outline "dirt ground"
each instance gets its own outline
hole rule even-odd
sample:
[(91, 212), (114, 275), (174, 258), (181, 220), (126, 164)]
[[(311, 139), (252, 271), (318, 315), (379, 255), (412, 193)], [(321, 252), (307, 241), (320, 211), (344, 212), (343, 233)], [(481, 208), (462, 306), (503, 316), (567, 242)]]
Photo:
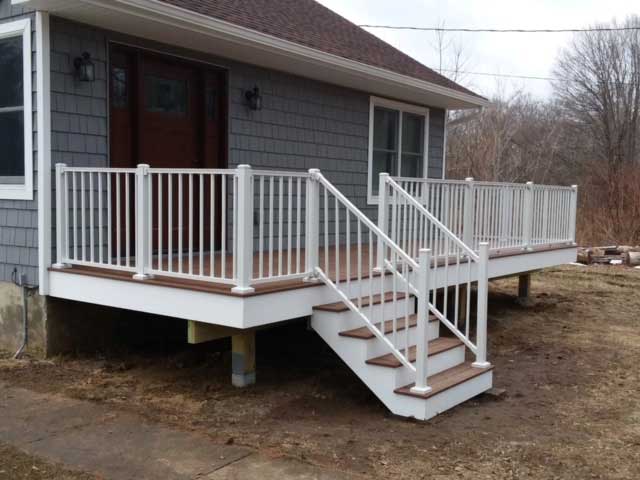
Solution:
[(0, 443), (0, 480), (101, 480), (100, 478), (89, 474), (73, 472), (65, 469), (63, 467), (53, 464), (23, 453), (14, 447)]
[(489, 316), (489, 360), (496, 365), (494, 386), (507, 390), (503, 398), (483, 395), (425, 423), (392, 417), (350, 370), (302, 323), (261, 332), (258, 338), (258, 385), (243, 391), (230, 386), (228, 346), (223, 342), (180, 351), (170, 350), (55, 359), (47, 361), (0, 359), (0, 381), (42, 392), (53, 392), (140, 413), (151, 420), (207, 434), (217, 442), (250, 446), (268, 454), (287, 454), (313, 464), (331, 466), (377, 478), (570, 479), (640, 479), (640, 325), (640, 270), (621, 267), (563, 267), (552, 269), (533, 276), (533, 306), (523, 307), (516, 302), (517, 281), (513, 278), (492, 283)]

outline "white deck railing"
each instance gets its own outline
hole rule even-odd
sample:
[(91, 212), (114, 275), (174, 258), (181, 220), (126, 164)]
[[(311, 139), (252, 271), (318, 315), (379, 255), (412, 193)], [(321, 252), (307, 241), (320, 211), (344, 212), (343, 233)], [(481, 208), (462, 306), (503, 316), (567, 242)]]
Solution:
[(481, 242), (488, 242), (491, 250), (510, 249), (529, 249), (536, 246), (575, 243), (577, 186), (568, 187), (537, 185), (530, 182), (526, 184), (479, 182), (472, 180), (447, 180), (404, 178), (394, 178), (398, 185), (416, 199), (452, 232), (477, 252)]

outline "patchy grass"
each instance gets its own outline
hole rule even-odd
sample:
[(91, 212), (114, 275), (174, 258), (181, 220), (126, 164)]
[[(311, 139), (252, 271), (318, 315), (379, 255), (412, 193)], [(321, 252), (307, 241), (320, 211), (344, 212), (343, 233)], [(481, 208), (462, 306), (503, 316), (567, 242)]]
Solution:
[(637, 364), (640, 354), (640, 271), (618, 267), (561, 267), (536, 274), (533, 279), (533, 306), (521, 308), (516, 301), (517, 280), (511, 279), (492, 283), (489, 318), (490, 360), (496, 365), (495, 386), (507, 389), (506, 398), (478, 397), (424, 424), (392, 416), (316, 335), (298, 324), (262, 332), (258, 339), (258, 385), (242, 391), (230, 387), (229, 359), (225, 342), (173, 353), (162, 352), (89, 358), (68, 358), (45, 361), (0, 359), (0, 380), (14, 385), (105, 403), (113, 408), (137, 411), (149, 419), (209, 434), (214, 441), (247, 445), (268, 453), (285, 453), (315, 464), (327, 465), (380, 478), (573, 478), (640, 479), (640, 376)]
[(11, 446), (0, 443), (0, 480), (90, 480), (100, 480), (100, 478), (93, 475), (71, 471), (57, 465), (26, 454)]

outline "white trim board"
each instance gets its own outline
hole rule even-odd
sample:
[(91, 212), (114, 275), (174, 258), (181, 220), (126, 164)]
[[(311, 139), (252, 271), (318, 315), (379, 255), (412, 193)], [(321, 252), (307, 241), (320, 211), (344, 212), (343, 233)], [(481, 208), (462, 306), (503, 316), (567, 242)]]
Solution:
[(36, 15), (36, 39), (37, 127), (38, 173), (38, 246), (39, 294), (48, 295), (48, 277), (47, 270), (51, 262), (52, 213), (51, 194), (51, 99), (50, 82), (50, 44), (49, 13), (38, 11)]
[(251, 64), (282, 71), (359, 90), (366, 84), (369, 93), (442, 108), (474, 108), (488, 105), (488, 101), (483, 98), (395, 72), (338, 56), (175, 6), (152, 0), (29, 0), (29, 5), (49, 11), (56, 15), (103, 28), (224, 57)]
[(367, 157), (368, 161), (367, 170), (367, 201), (369, 205), (378, 205), (378, 196), (373, 196), (373, 186), (378, 184), (379, 179), (373, 178), (373, 154), (375, 107), (381, 107), (399, 112), (398, 133), (397, 143), (400, 154), (397, 161), (398, 167), (398, 172), (387, 172), (391, 177), (400, 176), (403, 126), (403, 114), (407, 113), (424, 116), (423, 161), (423, 178), (428, 178), (429, 162), (430, 109), (429, 108), (379, 97), (371, 96), (369, 103), (368, 153)]
[(31, 20), (30, 18), (0, 24), (0, 39), (22, 36), (23, 60), (23, 86), (24, 150), (24, 183), (16, 184), (0, 184), (0, 199), (21, 200), (33, 200), (33, 110), (32, 99), (33, 95), (32, 76), (32, 43)]

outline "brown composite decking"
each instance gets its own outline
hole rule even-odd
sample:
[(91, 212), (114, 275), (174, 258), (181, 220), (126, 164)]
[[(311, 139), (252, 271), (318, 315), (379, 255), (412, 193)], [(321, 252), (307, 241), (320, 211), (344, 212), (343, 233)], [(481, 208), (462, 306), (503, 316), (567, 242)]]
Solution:
[[(258, 280), (253, 286), (254, 292), (246, 294), (232, 292), (233, 285), (204, 279), (183, 278), (157, 274), (143, 282), (146, 284), (242, 297), (272, 293), (304, 288), (313, 288), (320, 284), (312, 282), (305, 282), (302, 278), (274, 279), (267, 282)], [(125, 281), (136, 282), (131, 272), (110, 268), (106, 265), (99, 267), (74, 265), (68, 268), (55, 271), (71, 274), (82, 275)], [(337, 250), (331, 246), (328, 250), (328, 276), (333, 279), (337, 270), (341, 282), (347, 280), (347, 247), (342, 247)], [(352, 245), (348, 250), (350, 261), (350, 278), (356, 281), (358, 260), (360, 257), (362, 268), (362, 278), (370, 277), (369, 260), (369, 245), (361, 245), (359, 250), (357, 245)], [(491, 258), (499, 258), (576, 247), (568, 244), (554, 244), (536, 247), (529, 251), (524, 251), (519, 248), (498, 250), (491, 252)], [(202, 254), (203, 276), (210, 275), (212, 264), (215, 274), (220, 274), (223, 261), (221, 253), (215, 253), (212, 260), (210, 253)], [(273, 263), (273, 270), (276, 276), (280, 270), (283, 274), (288, 274), (289, 251), (283, 250), (282, 270), (279, 269), (278, 252), (274, 250)], [(263, 276), (269, 276), (269, 252), (264, 252), (262, 256)], [(233, 268), (233, 259), (231, 254), (226, 254), (224, 260), (226, 271), (229, 276)], [(298, 252), (294, 248), (291, 252), (291, 273), (296, 273)], [(257, 252), (254, 256), (254, 278), (258, 275), (262, 257)], [(193, 253), (193, 274), (199, 274), (200, 254)], [(324, 269), (326, 264), (325, 248), (321, 246), (319, 254), (319, 265)], [(305, 251), (300, 249), (300, 270), (305, 271)], [(177, 255), (172, 256), (172, 270), (177, 273), (179, 261)], [(165, 253), (162, 257), (163, 269), (168, 269), (168, 257)], [(183, 273), (188, 273), (187, 257), (183, 257)], [(158, 259), (154, 258), (152, 267), (157, 268)], [(375, 265), (375, 246), (371, 254)], [(442, 260), (438, 263), (446, 263)]]

